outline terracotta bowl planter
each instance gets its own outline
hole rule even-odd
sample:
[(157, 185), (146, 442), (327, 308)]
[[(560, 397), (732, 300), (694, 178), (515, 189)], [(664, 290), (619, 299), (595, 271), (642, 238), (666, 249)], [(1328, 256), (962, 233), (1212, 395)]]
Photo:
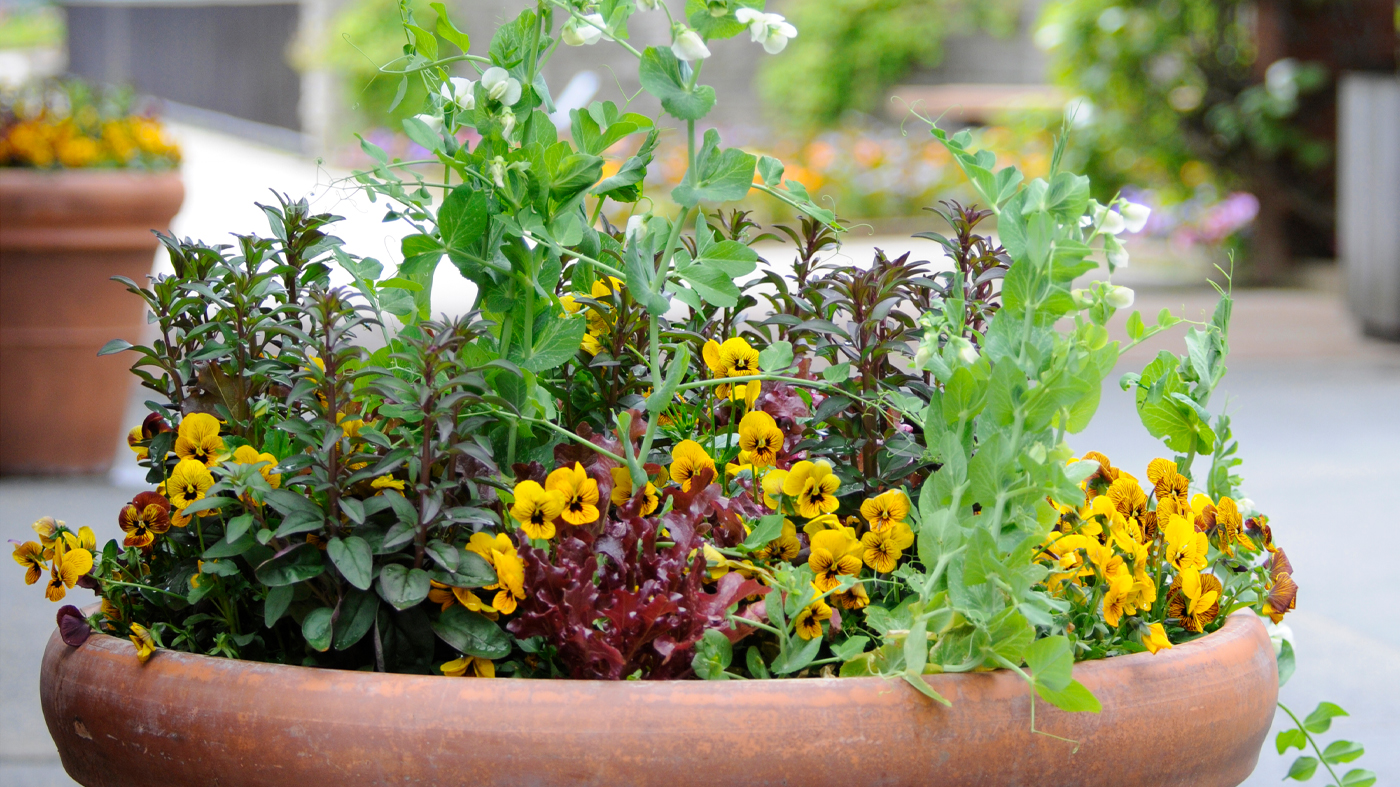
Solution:
[(1205, 787), (1236, 785), (1252, 773), (1274, 714), (1277, 691), (1276, 663), (1265, 629), (1255, 616), (1236, 615), (1217, 633), (1154, 656), (1141, 654), (1082, 664), (1074, 674), (1103, 701), (1100, 715), (1067, 714), (1038, 703), (1037, 729), (1080, 741), (1078, 746), (1031, 732), (1029, 693), (1021, 679), (1005, 672), (927, 677), (954, 705), (938, 706), (901, 683), (875, 678), (708, 682), (617, 682), (447, 678), (322, 670), (234, 661), (161, 650), (142, 668), (130, 642), (96, 634), (76, 650), (51, 637), (42, 665), (41, 694), (45, 717), (69, 775), (88, 787), (127, 785), (611, 785), (726, 785), (977, 785), (1095, 786), (1174, 785)]
[(121, 275), (140, 282), (150, 273), (158, 242), (150, 230), (167, 230), (185, 195), (178, 172), (158, 173), (99, 171), (47, 172), (0, 168), (0, 370), (0, 474), (103, 472), (109, 467), (119, 440), (130, 386), (129, 357), (97, 357), (97, 351), (112, 338), (139, 339), (145, 323), (143, 304), (109, 277)]

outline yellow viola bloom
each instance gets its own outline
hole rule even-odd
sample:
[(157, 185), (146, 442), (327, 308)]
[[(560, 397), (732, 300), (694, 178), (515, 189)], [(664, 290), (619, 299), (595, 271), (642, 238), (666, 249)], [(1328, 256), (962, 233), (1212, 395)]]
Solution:
[(235, 463), (243, 465), (260, 465), (259, 470), (265, 481), (274, 489), (280, 487), (281, 475), (269, 472), (278, 464), (277, 458), (270, 453), (260, 452), (248, 444), (235, 449), (231, 457)]
[(94, 562), (92, 553), (85, 549), (80, 548), (68, 550), (61, 541), (55, 544), (51, 572), (51, 578), (46, 588), (45, 594), (48, 600), (56, 602), (65, 597), (66, 591), (74, 586), (80, 577), (88, 573), (93, 568)]
[(759, 352), (755, 349), (742, 337), (734, 337), (719, 345), (719, 364), (724, 370), (725, 376), (731, 377), (748, 376), (758, 373), (759, 369), (758, 362)]
[(1183, 627), (1195, 633), (1201, 633), (1204, 627), (1215, 620), (1219, 613), (1219, 597), (1223, 587), (1219, 579), (1210, 574), (1201, 575), (1197, 570), (1188, 568), (1182, 571), (1172, 584), (1168, 594), (1167, 617), (1179, 619)]
[(902, 556), (902, 550), (895, 546), (891, 528), (883, 531), (871, 530), (862, 536), (863, 558), (865, 564), (878, 573), (888, 573), (892, 571)]
[(446, 610), (455, 603), (460, 603), (467, 609), (481, 614), (495, 621), (499, 616), (496, 610), (484, 602), (470, 589), (446, 585), (435, 580), (430, 580), (429, 601), (439, 604), (442, 610)]
[(1122, 615), (1136, 613), (1136, 606), (1130, 602), (1134, 586), (1134, 581), (1130, 570), (1121, 556), (1115, 555), (1107, 560), (1103, 567), (1103, 573), (1107, 588), (1103, 602), (1103, 620), (1113, 629), (1119, 625)]
[(862, 584), (856, 584), (846, 591), (833, 593), (830, 597), (837, 605), (846, 610), (856, 610), (863, 609), (870, 604), (869, 595)]
[(582, 308), (582, 306), (573, 295), (565, 295), (560, 297), (560, 303), (562, 307), (567, 314), (577, 314)]
[(868, 522), (872, 531), (884, 531), (897, 522), (902, 522), (908, 517), (911, 508), (909, 499), (903, 490), (893, 489), (864, 501), (860, 507), (861, 514)]
[(758, 467), (769, 467), (775, 465), (778, 452), (782, 450), (784, 443), (784, 435), (771, 415), (760, 410), (754, 410), (747, 413), (740, 421), (738, 426), (740, 450), (750, 455), (752, 464)]
[(22, 543), (16, 543), (13, 549), (13, 560), (26, 569), (25, 580), (26, 585), (33, 585), (41, 578), (44, 566), (44, 550), (41, 543), (30, 541)]
[(855, 538), (849, 528), (824, 530), (811, 537), (811, 547), (808, 565), (816, 575), (812, 583), (823, 593), (840, 585), (840, 576), (858, 576), (862, 567), (862, 561), (859, 555), (864, 548), (861, 542)]
[(1167, 543), (1166, 558), (1176, 568), (1184, 571), (1190, 569), (1199, 570), (1205, 568), (1208, 549), (1208, 540), (1205, 534), (1196, 531), (1191, 520), (1173, 513), (1164, 532)]
[(550, 473), (546, 480), (545, 489), (559, 494), (563, 505), (562, 518), (567, 522), (574, 525), (588, 524), (598, 519), (599, 513), (597, 506), (600, 497), (597, 481), (589, 478), (581, 463), (576, 462), (573, 468), (559, 468)]
[[(625, 467), (616, 467), (610, 469), (614, 484), (610, 496), (611, 502), (618, 507), (627, 503), (633, 496), (633, 487), (629, 470)], [(656, 486), (649, 480), (644, 489), (645, 496), (644, 501), (640, 514), (646, 516), (654, 512), (659, 506), (659, 493)]]
[(1237, 544), (1245, 547), (1251, 551), (1255, 549), (1252, 541), (1245, 535), (1243, 517), (1235, 501), (1228, 497), (1222, 497), (1216, 507), (1215, 519), (1218, 530), (1218, 538), (1220, 549), (1228, 555), (1233, 556), (1233, 547)]
[[(839, 529), (845, 527), (838, 516), (834, 514), (822, 514), (812, 518), (803, 526), (803, 532), (810, 537), (825, 530)], [(850, 533), (854, 538), (855, 529), (850, 529)]]
[(516, 485), (513, 491), (514, 502), (510, 510), (510, 516), (519, 523), (522, 531), (530, 538), (548, 540), (556, 535), (556, 527), (554, 522), (564, 511), (564, 495), (560, 491), (552, 490), (548, 491), (532, 480), (525, 480)]
[(137, 649), (137, 656), (140, 663), (145, 664), (149, 660), (156, 650), (156, 645), (152, 636), (146, 628), (133, 622), (130, 626), (131, 633), (129, 637)]
[(467, 676), (485, 678), (495, 678), (494, 664), (491, 660), (468, 655), (442, 664), (440, 670), (444, 676), (461, 677)]
[(195, 460), (210, 468), (219, 463), (219, 455), (224, 451), (224, 443), (219, 435), (220, 427), (218, 419), (206, 413), (195, 413), (185, 417), (180, 423), (174, 447), (175, 452), (181, 460)]
[(389, 475), (383, 475), (375, 478), (371, 482), (371, 487), (379, 491), (375, 494), (382, 494), (384, 490), (391, 489), (402, 492), (406, 489), (406, 482), (402, 480), (396, 479)]
[(127, 437), (127, 442), (128, 446), (136, 455), (138, 459), (144, 459), (148, 457), (149, 451), (147, 447), (139, 444), (145, 440), (142, 426), (138, 425), (130, 430)]
[(795, 524), (785, 518), (781, 534), (754, 554), (758, 559), (771, 562), (782, 561), (790, 561), (796, 558), (801, 550), (801, 543), (796, 534)]
[(707, 468), (713, 472), (717, 469), (714, 461), (699, 444), (692, 440), (683, 440), (672, 448), (672, 462), (669, 469), (669, 475), (672, 481), (679, 483), (684, 491), (690, 491), (691, 486), (690, 479), (702, 470)]
[(595, 279), (590, 288), (590, 296), (595, 299), (599, 299), (609, 296), (615, 292), (620, 292), (625, 286), (623, 282), (616, 277), (609, 276), (605, 279)]
[(779, 497), (788, 474), (787, 470), (773, 469), (765, 474), (760, 484), (764, 503), (768, 508), (776, 510), (779, 505)]
[(343, 413), (337, 413), (337, 422), (340, 427), (345, 438), (353, 440), (358, 438), (360, 430), (366, 423), (360, 418), (348, 416)]
[(1148, 501), (1147, 496), (1136, 480), (1130, 476), (1123, 474), (1110, 485), (1106, 495), (1120, 515), (1126, 519), (1140, 518), (1146, 513)]
[(499, 590), (491, 603), (491, 607), (502, 614), (509, 614), (515, 610), (517, 601), (524, 598), (524, 572), (523, 563), (509, 537), (504, 534), (493, 535), (481, 531), (470, 538), (466, 550), (482, 555), (497, 573), (497, 583), (487, 586), (485, 590)]
[(32, 530), (38, 535), (41, 545), (47, 550), (52, 548), (57, 539), (61, 538), (60, 533), (65, 527), (65, 522), (46, 516), (34, 522), (31, 526)]
[(832, 615), (832, 609), (824, 601), (816, 600), (798, 613), (794, 622), (797, 635), (805, 640), (811, 640), (822, 636), (822, 622), (830, 619)]
[(1167, 637), (1162, 623), (1153, 623), (1150, 627), (1148, 635), (1143, 637), (1142, 643), (1149, 652), (1156, 654), (1162, 650), (1172, 648), (1172, 644)]
[(168, 531), (171, 526), (170, 515), (170, 503), (158, 493), (150, 492), (141, 492), (119, 512), (118, 523), (125, 535), (124, 546), (142, 548), (150, 546), (157, 536)]
[(603, 346), (596, 336), (592, 333), (586, 333), (582, 339), (581, 348), (589, 354), (595, 356), (604, 350)]
[(782, 492), (787, 496), (793, 499), (798, 515), (808, 518), (835, 511), (839, 506), (835, 493), (839, 487), (839, 480), (833, 472), (830, 464), (824, 460), (813, 462), (804, 460), (793, 466), (784, 480)]
[(166, 486), (170, 503), (177, 509), (182, 509), (203, 498), (209, 489), (214, 484), (214, 480), (205, 463), (195, 458), (186, 458), (178, 462), (172, 471)]
[(728, 395), (729, 401), (744, 401), (746, 408), (751, 410), (755, 407), (762, 388), (762, 381), (750, 381), (746, 383), (740, 383), (733, 385)]

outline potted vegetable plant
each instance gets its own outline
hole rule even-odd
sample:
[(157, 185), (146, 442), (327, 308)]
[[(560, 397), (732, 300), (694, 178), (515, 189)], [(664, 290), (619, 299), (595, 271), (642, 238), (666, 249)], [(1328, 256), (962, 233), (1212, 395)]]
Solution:
[(106, 471), (118, 444), (129, 378), (121, 364), (96, 355), (111, 336), (138, 334), (142, 325), (142, 309), (108, 279), (116, 275), (139, 279), (149, 274), (158, 243), (151, 229), (166, 231), (184, 196), (178, 171), (179, 152), (153, 117), (130, 112), (130, 97), (73, 82), (45, 83), (0, 92), (0, 314), (0, 365), (6, 370), (0, 385), (0, 474)]
[[(433, 158), (394, 162), (366, 142), (377, 165), (357, 182), (416, 227), (394, 276), (331, 236), (335, 218), (288, 198), (266, 208), (271, 234), (219, 248), (165, 237), (175, 273), (126, 286), (145, 303), (161, 341), (127, 348), (154, 398), (133, 447), (151, 485), (116, 513), (125, 538), (98, 547), (91, 530), (45, 519), (14, 556), (57, 602), (77, 583), (100, 593), (101, 608), (63, 607), (41, 671), (44, 713), (69, 773), (85, 785), (339, 782), (359, 784), (1238, 784), (1253, 768), (1292, 654), (1276, 660), (1266, 629), (1293, 608), (1298, 587), (1266, 517), (1241, 496), (1229, 420), (1206, 409), (1226, 366), (1231, 297), (1187, 333), (1185, 356), (1165, 354), (1123, 381), (1148, 430), (1173, 453), (1134, 474), (1096, 453), (1075, 456), (1065, 440), (1088, 424), (1122, 351), (1183, 320), (1129, 316), (1126, 347), (1105, 329), (1133, 294), (1109, 283), (1071, 288), (1105, 250), (1121, 265), (1115, 234), (1146, 218), (1137, 205), (1095, 205), (1084, 178), (1059, 169), (1030, 183), (958, 134), (930, 129), (962, 166), (986, 207), (943, 206), (952, 269), (880, 254), (865, 268), (821, 261), (842, 228), (780, 165), (696, 132), (715, 95), (697, 82), (709, 39), (746, 33), (773, 52), (794, 33), (780, 17), (745, 4), (694, 2), (667, 46), (634, 49), (624, 34), (632, 0), (589, 5), (542, 0), (499, 31), (479, 56), (438, 4), (431, 29), (403, 9), (408, 53), (383, 71), (428, 82), (429, 105), (404, 128)], [(586, 46), (608, 38), (638, 56), (642, 83), (685, 128), (691, 165), (669, 216), (641, 210), (659, 122), (603, 102), (571, 113), (571, 142), (558, 139), (539, 67), (559, 43)], [(759, 190), (801, 212), (793, 262), (759, 269), (745, 212), (716, 208)], [(445, 259), (480, 287), (476, 310), (456, 319), (431, 318), (432, 274)], [(1145, 748), (1184, 753), (1169, 762), (1124, 756)], [(449, 77), (448, 64), (467, 62), (480, 79)], [(614, 146), (636, 137), (627, 157), (609, 161)], [(995, 214), (999, 240), (978, 232)], [(354, 285), (330, 287), (333, 266)], [(632, 212), (614, 227), (605, 207)]]

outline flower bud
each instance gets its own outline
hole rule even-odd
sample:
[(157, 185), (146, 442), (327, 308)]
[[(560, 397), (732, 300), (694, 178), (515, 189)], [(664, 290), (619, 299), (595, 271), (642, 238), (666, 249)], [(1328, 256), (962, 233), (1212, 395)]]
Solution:
[(971, 342), (962, 337), (956, 337), (950, 340), (949, 345), (956, 353), (958, 358), (964, 363), (970, 365), (976, 362), (979, 356), (977, 349), (973, 346)]
[(638, 9), (647, 11), (656, 10), (661, 6), (662, 0), (637, 0), (637, 5)]
[(1124, 220), (1125, 228), (1128, 233), (1137, 233), (1143, 231), (1152, 210), (1146, 206), (1126, 201), (1121, 201), (1119, 207)]
[(440, 92), (444, 99), (455, 104), (463, 110), (475, 110), (475, 104), (474, 81), (454, 76), (440, 86)]
[(606, 26), (606, 22), (600, 13), (593, 13), (584, 16), (582, 20), (571, 20), (564, 28), (561, 35), (561, 39), (566, 45), (575, 46), (586, 46), (595, 44), (604, 37), (603, 30)]
[(710, 57), (711, 53), (701, 36), (694, 30), (687, 28), (676, 34), (671, 48), (674, 56), (683, 61), (691, 61), (700, 60)]
[(1104, 295), (1104, 302), (1111, 307), (1119, 310), (1128, 308), (1132, 306), (1135, 298), (1135, 294), (1133, 290), (1127, 287), (1121, 286), (1111, 286), (1106, 291)]
[(442, 116), (433, 114), (418, 114), (413, 117), (422, 122), (431, 130), (435, 133), (440, 132), (443, 126), (444, 120)]
[(647, 216), (639, 214), (629, 217), (627, 222), (624, 235), (624, 241), (632, 241), (634, 238), (640, 242), (646, 235), (646, 220)]
[(488, 172), (493, 182), (497, 188), (505, 188), (504, 178), (506, 169), (506, 163), (503, 157), (497, 156), (488, 163)]
[(927, 345), (921, 344), (914, 357), (914, 366), (916, 371), (921, 371), (926, 368), (932, 356), (932, 352)]
[(1090, 299), (1085, 289), (1073, 289), (1071, 292), (1071, 298), (1076, 307), (1081, 309), (1086, 308), (1090, 305)]
[(508, 108), (501, 110), (500, 119), (503, 128), (502, 133), (502, 137), (509, 138), (516, 124), (516, 117), (512, 110)]

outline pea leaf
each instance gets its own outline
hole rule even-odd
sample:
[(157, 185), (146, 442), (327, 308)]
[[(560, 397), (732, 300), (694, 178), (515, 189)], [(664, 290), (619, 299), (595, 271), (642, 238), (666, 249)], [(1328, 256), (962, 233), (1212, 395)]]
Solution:
[(1102, 707), (1100, 702), (1089, 690), (1076, 680), (1071, 680), (1067, 687), (1059, 691), (1054, 691), (1037, 683), (1036, 688), (1037, 694), (1056, 707), (1068, 712), (1088, 712), (1097, 713), (1101, 711)]
[(362, 538), (352, 535), (345, 538), (334, 537), (329, 540), (327, 547), (327, 554), (340, 572), (350, 584), (361, 590), (368, 590), (372, 583), (372, 551), (368, 543)]
[(450, 19), (444, 4), (440, 2), (433, 2), (428, 5), (438, 14), (435, 29), (437, 34), (457, 47), (464, 53), (468, 52), (470, 45), (469, 36), (457, 29)]
[(776, 188), (781, 182), (785, 167), (781, 161), (773, 157), (764, 155), (759, 158), (757, 166), (758, 172), (765, 185)]
[(424, 570), (416, 568), (411, 569), (401, 564), (389, 564), (381, 570), (377, 586), (380, 597), (397, 609), (402, 610), (415, 606), (426, 598), (430, 589), (430, 577)]
[(752, 531), (743, 543), (749, 549), (759, 549), (781, 535), (784, 518), (781, 514), (774, 514), (760, 518)]
[(1036, 684), (1052, 691), (1061, 691), (1068, 687), (1072, 679), (1073, 660), (1069, 640), (1061, 634), (1036, 640), (1026, 651), (1024, 658), (1031, 671)]
[(1370, 787), (1376, 783), (1378, 777), (1375, 773), (1365, 769), (1358, 768), (1348, 771), (1342, 778), (1340, 787)]
[(785, 341), (780, 341), (772, 344), (759, 353), (759, 366), (762, 371), (771, 373), (778, 372), (788, 369), (793, 363), (794, 355), (791, 342)]
[(724, 673), (732, 661), (732, 644), (726, 635), (715, 629), (707, 629), (697, 645), (692, 661), (692, 668), (699, 677), (706, 680), (726, 680), (729, 676)]
[(1361, 744), (1344, 740), (1336, 740), (1329, 744), (1323, 752), (1323, 760), (1330, 764), (1338, 764), (1351, 762), (1359, 758), (1366, 752)]
[(546, 322), (543, 329), (534, 336), (532, 346), (527, 353), (521, 352), (519, 347), (513, 347), (511, 360), (524, 369), (537, 373), (556, 368), (575, 355), (581, 346), (587, 327), (586, 319), (580, 314), (565, 318)]
[[(689, 65), (683, 66), (668, 48), (648, 47), (643, 53), (639, 69), (639, 76), (642, 87), (649, 93), (659, 99), (666, 112), (681, 120), (698, 120), (704, 117), (715, 104), (716, 96), (713, 86), (696, 85), (692, 91), (687, 88)], [(686, 73), (683, 77), (683, 67)]]
[(446, 643), (462, 653), (480, 658), (497, 659), (510, 655), (510, 638), (497, 624), (482, 615), (455, 604), (443, 612), (432, 625), (433, 632)]
[(1319, 763), (1318, 760), (1310, 756), (1301, 756), (1294, 761), (1287, 774), (1284, 778), (1300, 781), (1307, 781), (1313, 776), (1317, 769)]
[(1332, 719), (1337, 717), (1348, 716), (1347, 712), (1340, 707), (1330, 702), (1321, 702), (1313, 712), (1304, 720), (1303, 725), (1306, 730), (1314, 734), (1320, 734), (1326, 732), (1330, 729)]
[(1307, 737), (1303, 730), (1296, 728), (1292, 728), (1279, 732), (1276, 738), (1276, 745), (1277, 753), (1281, 755), (1291, 748), (1296, 748), (1301, 751), (1305, 749), (1307, 744)]
[(431, 152), (437, 153), (444, 151), (444, 144), (440, 133), (433, 130), (425, 123), (416, 117), (403, 118), (402, 125), (407, 136), (414, 142)]
[(722, 202), (742, 199), (752, 187), (757, 160), (753, 155), (736, 148), (719, 149), (720, 139), (718, 131), (709, 128), (705, 134), (701, 149), (697, 154), (695, 166), (687, 172), (683, 180), (672, 192), (672, 197), (680, 204), (688, 208), (702, 202)]
[[(1281, 687), (1286, 684), (1293, 674), (1296, 668), (1296, 659), (1293, 647), (1290, 641), (1283, 640), (1282, 647), (1277, 660), (1278, 665), (1279, 685)], [(1300, 744), (1299, 749), (1303, 748)]]

